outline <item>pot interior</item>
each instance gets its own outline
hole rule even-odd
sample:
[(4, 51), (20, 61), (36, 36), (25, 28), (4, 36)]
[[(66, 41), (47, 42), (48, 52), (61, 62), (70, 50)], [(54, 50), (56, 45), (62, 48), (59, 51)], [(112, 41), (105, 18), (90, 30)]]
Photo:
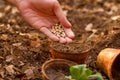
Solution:
[(45, 72), (49, 79), (52, 80), (64, 80), (65, 76), (68, 75), (66, 76), (70, 75), (69, 70), (70, 66), (66, 64), (63, 64), (56, 63), (52, 64), (47, 67), (46, 66)]
[(120, 53), (116, 58), (114, 62), (113, 61), (112, 70), (111, 69), (112, 72), (112, 76), (114, 80), (120, 80)]
[(60, 52), (68, 54), (68, 53), (71, 54), (80, 54), (88, 52), (91, 48), (91, 43), (87, 43), (85, 44), (77, 42), (75, 42), (68, 44), (62, 44), (54, 42), (52, 45), (52, 48), (57, 51)]

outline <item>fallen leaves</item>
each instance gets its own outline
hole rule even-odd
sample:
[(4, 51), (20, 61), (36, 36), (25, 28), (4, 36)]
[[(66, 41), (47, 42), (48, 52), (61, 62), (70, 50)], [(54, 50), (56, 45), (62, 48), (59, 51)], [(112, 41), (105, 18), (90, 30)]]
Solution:
[(94, 24), (90, 23), (86, 25), (85, 30), (88, 31), (92, 31), (93, 25)]
[(4, 59), (4, 57), (0, 56), (0, 62), (1, 64)]
[(32, 69), (27, 69), (27, 71), (26, 69), (24, 73), (26, 74), (28, 80), (29, 79), (34, 78), (34, 73)]
[(40, 40), (35, 40), (31, 41), (31, 44), (30, 45), (34, 47), (39, 47), (40, 45)]
[(6, 40), (4, 41), (8, 40), (8, 35), (6, 34), (2, 34), (0, 37), (1, 40)]
[(18, 47), (22, 45), (22, 43), (14, 43), (11, 45)]
[(5, 14), (1, 12), (0, 13), (0, 18), (3, 18)]
[(21, 36), (29, 38), (29, 39), (38, 38), (39, 34), (34, 32), (35, 33), (19, 33), (20, 36), (21, 34)]
[[(3, 69), (0, 69), (0, 75), (3, 79), (5, 77), (5, 73)], [(0, 78), (0, 80), (1, 80), (1, 79)]]
[(115, 20), (120, 19), (120, 15), (115, 16), (111, 17), (112, 20)]
[(14, 67), (15, 69), (14, 65), (9, 65), (5, 67), (6, 71), (11, 75), (15, 73)]
[(13, 59), (13, 55), (10, 55), (6, 56), (6, 62), (11, 62)]

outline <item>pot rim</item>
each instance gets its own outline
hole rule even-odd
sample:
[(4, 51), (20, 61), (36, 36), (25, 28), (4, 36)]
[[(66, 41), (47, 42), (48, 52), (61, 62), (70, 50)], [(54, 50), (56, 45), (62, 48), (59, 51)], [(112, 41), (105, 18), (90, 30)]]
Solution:
[(54, 51), (65, 54), (78, 55), (80, 54), (89, 53), (89, 52), (91, 49), (91, 48), (84, 51), (73, 53), (62, 52), (55, 50), (57, 49), (52, 48)]
[[(50, 48), (51, 48), (56, 51), (61, 53), (72, 54), (76, 54), (76, 55), (80, 53), (80, 54), (89, 52), (93, 47), (89, 46), (89, 47), (85, 49), (87, 50), (82, 50), (78, 52), (74, 53), (69, 53), (61, 51), (61, 52), (53, 47), (53, 41), (50, 46)], [(84, 43), (76, 42), (75, 42), (73, 43), (69, 43), (72, 44), (79, 44), (79, 45)]]
[(45, 77), (49, 80), (49, 77), (47, 75), (45, 69), (46, 71), (45, 67), (46, 69), (46, 65), (51, 65), (51, 63), (55, 62), (53, 63), (58, 62), (59, 62), (59, 61), (64, 64), (68, 64), (68, 66), (71, 66), (71, 64), (76, 65), (77, 65), (77, 63), (69, 60), (63, 59), (51, 59), (49, 60), (44, 63), (43, 64), (41, 68), (42, 75), (43, 73)]

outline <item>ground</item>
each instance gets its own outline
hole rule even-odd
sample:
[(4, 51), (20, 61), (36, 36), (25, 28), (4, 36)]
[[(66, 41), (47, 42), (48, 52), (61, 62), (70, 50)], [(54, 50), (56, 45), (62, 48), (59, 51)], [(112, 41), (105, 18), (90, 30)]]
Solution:
[[(27, 23), (24, 20), (20, 14), (20, 12), (14, 7), (8, 4), (3, 1), (0, 1), (0, 80), (42, 80), (41, 77), (41, 67), (42, 65), (45, 61), (50, 59), (50, 52), (49, 47), (50, 43), (48, 38), (43, 34), (37, 30), (33, 28)], [(120, 1), (118, 0), (70, 0), (59, 0), (62, 8), (63, 8), (64, 12), (66, 12), (68, 18), (72, 25), (72, 28), (76, 36), (74, 40), (75, 41), (84, 43), (89, 42), (93, 45), (90, 45), (91, 48), (89, 56), (86, 61), (89, 67), (90, 67), (94, 70), (92, 71), (97, 71), (101, 72), (105, 80), (109, 80), (106, 75), (97, 68), (96, 64), (96, 60), (97, 56), (101, 50), (108, 47), (115, 48), (120, 48), (120, 20), (120, 11), (119, 13), (120, 7)]]

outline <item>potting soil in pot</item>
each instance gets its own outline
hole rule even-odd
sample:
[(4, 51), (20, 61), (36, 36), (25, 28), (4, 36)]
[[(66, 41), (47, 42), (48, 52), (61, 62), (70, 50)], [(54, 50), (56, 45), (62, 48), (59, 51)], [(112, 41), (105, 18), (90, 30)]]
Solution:
[(58, 51), (59, 52), (68, 53), (75, 54), (82, 53), (89, 50), (90, 48), (90, 44), (85, 44), (84, 42), (84, 44), (77, 42), (76, 42), (69, 44), (62, 44), (55, 42), (52, 44), (54, 50)]
[(69, 70), (69, 66), (64, 64), (65, 65), (60, 64), (62, 65), (52, 65), (54, 66), (50, 65), (52, 66), (46, 70), (46, 73), (50, 80), (64, 80), (66, 78), (64, 77), (70, 75)]

